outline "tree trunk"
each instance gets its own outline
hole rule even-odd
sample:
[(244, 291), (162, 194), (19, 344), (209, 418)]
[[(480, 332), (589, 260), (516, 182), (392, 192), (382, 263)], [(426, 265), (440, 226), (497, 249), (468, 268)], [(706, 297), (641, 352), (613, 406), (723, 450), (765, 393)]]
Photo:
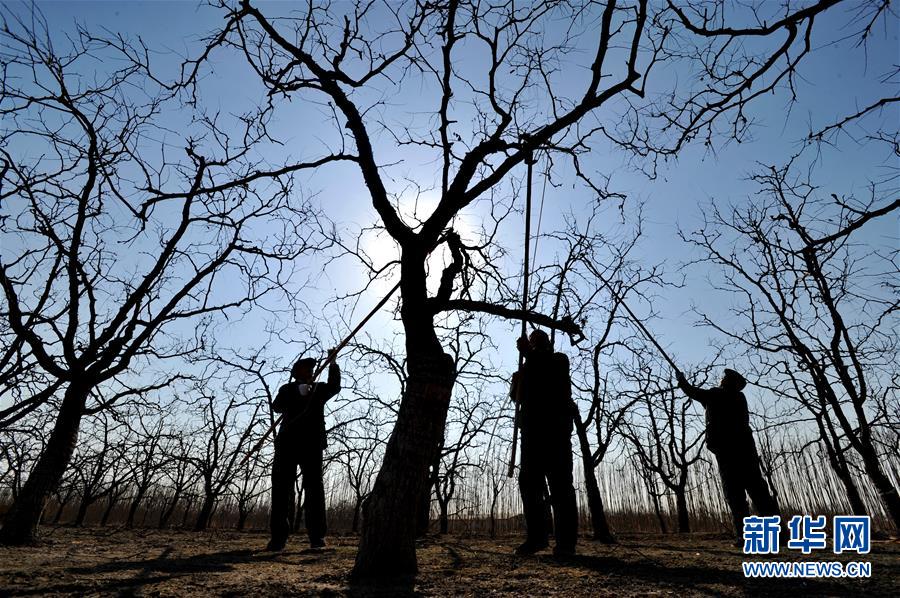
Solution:
[(678, 533), (690, 533), (689, 511), (688, 510), (686, 498), (686, 492), (684, 487), (675, 488), (677, 516)]
[(655, 512), (660, 528), (661, 534), (668, 534), (668, 529), (665, 520), (660, 507), (658, 498), (654, 498), (654, 506)]
[(200, 510), (193, 528), (195, 532), (204, 531), (208, 526), (214, 507), (214, 497), (212, 494), (206, 493)]
[(236, 527), (237, 531), (243, 531), (247, 520), (249, 515), (249, 511), (246, 507), (238, 506), (239, 516)]
[(862, 516), (867, 516), (868, 512), (853, 478), (845, 456), (837, 453), (830, 443), (824, 442), (832, 468), (845, 489), (846, 497), (850, 505), (853, 515)]
[(853, 515), (862, 516), (868, 516), (868, 510), (859, 492), (859, 490), (848, 467), (844, 463), (842, 472), (838, 472), (838, 476), (844, 486), (848, 501)]
[(449, 500), (438, 500), (440, 509), (439, 514), (439, 532), (442, 536), (448, 533), (449, 527), (448, 506)]
[(828, 413), (826, 405), (823, 401), (823, 411), (816, 418), (820, 433), (821, 440), (827, 454), (833, 470), (844, 486), (847, 499), (850, 505), (852, 513), (859, 516), (868, 516), (868, 511), (862, 499), (857, 486), (853, 479), (845, 453), (841, 451), (838, 438)]
[(428, 471), (435, 445), (442, 444), (454, 377), (453, 360), (441, 351), (435, 352), (436, 338), (431, 352), (414, 341), (420, 335), (410, 333), (407, 325), (407, 348), (409, 377), (397, 420), (385, 451), (385, 457), (370, 496), (363, 508), (362, 534), (352, 577), (357, 581), (368, 579), (408, 578), (416, 574), (416, 540), (417, 515), (423, 494), (430, 490)]
[(875, 449), (867, 439), (860, 439), (866, 441), (862, 444), (864, 449), (861, 453), (865, 470), (872, 481), (878, 492), (896, 529), (900, 530), (900, 495), (887, 475), (884, 474)]
[(60, 522), (63, 512), (69, 501), (69, 495), (67, 495), (64, 500), (59, 503), (57, 510), (54, 517), (52, 521), (53, 524), (57, 524)]
[[(371, 495), (363, 507), (362, 535), (353, 575), (355, 580), (412, 577), (417, 571), (415, 548), (418, 509), (423, 492), (429, 492), (428, 473), (431, 448), (442, 439), (452, 386), (452, 361), (442, 353), (420, 372), (411, 372), (394, 431), (387, 445), (384, 462), (375, 482)], [(421, 365), (424, 360), (420, 357), (416, 360)]]
[(432, 364), (431, 372), (411, 374), (394, 430), (388, 444), (383, 465), (377, 477), (371, 494), (363, 508), (362, 536), (353, 574), (354, 579), (406, 577), (414, 575), (417, 570), (415, 548), (417, 509), (423, 492), (428, 492), (429, 449), (442, 437), (452, 384), (452, 365), (448, 367), (449, 358), (442, 356)]
[(141, 488), (139, 487), (135, 496), (131, 503), (125, 524), (125, 527), (130, 529), (133, 528), (137, 511), (142, 501), (146, 491), (146, 488)]
[(496, 537), (496, 510), (497, 496), (496, 493), (492, 499), (490, 511), (489, 532), (489, 537), (493, 539)]
[(397, 421), (387, 444), (384, 460), (371, 493), (363, 508), (362, 532), (355, 565), (350, 577), (355, 581), (411, 578), (417, 571), (415, 544), (418, 510), (423, 492), (429, 492), (429, 467), (434, 461), (435, 448), (443, 443), (445, 426), (455, 374), (453, 359), (444, 353), (435, 333), (432, 313), (426, 301), (425, 250), (404, 248), (401, 262), (402, 298), (401, 316), (405, 329), (408, 376), (406, 388), (400, 404)]
[(58, 487), (75, 448), (82, 416), (90, 386), (71, 383), (66, 391), (54, 427), (46, 446), (24, 486), (7, 514), (4, 525), (0, 533), (0, 544), (9, 545), (21, 545), (33, 542), (37, 538), (38, 524), (49, 497)]
[(105, 510), (100, 522), (100, 526), (105, 526), (108, 522), (110, 516), (114, 508), (117, 503), (117, 496), (111, 493), (110, 495), (107, 507)]
[(76, 516), (72, 524), (75, 527), (81, 527), (86, 517), (87, 510), (94, 501), (91, 497), (87, 496), (83, 496), (79, 504), (79, 507), (77, 511)]
[(168, 523), (175, 510), (180, 499), (180, 492), (176, 492), (168, 505), (164, 505), (158, 524), (158, 529), (164, 529)]
[[(842, 411), (838, 398), (823, 374), (818, 376), (815, 382), (818, 393), (823, 403), (827, 402), (831, 407), (840, 425), (854, 449), (858, 452), (863, 461), (863, 467), (873, 484), (876, 488), (896, 529), (900, 530), (900, 495), (888, 476), (883, 471), (875, 448), (872, 443), (870, 427), (861, 403), (853, 403), (857, 418), (857, 426), (853, 426)], [(853, 388), (845, 385), (848, 390)]]
[(611, 532), (608, 524), (596, 474), (586, 428), (576, 421), (576, 432), (579, 442), (583, 466), (585, 487), (587, 494), (589, 510), (593, 532), (593, 539), (600, 542), (610, 544), (616, 543), (616, 539)]
[(194, 501), (194, 497), (190, 497), (186, 502), (180, 526), (182, 528), (187, 528), (187, 522), (189, 518)]
[(362, 497), (358, 496), (355, 502), (354, 509), (351, 531), (355, 534), (359, 531), (360, 514), (363, 501)]
[(654, 507), (654, 511), (659, 523), (660, 529), (662, 534), (667, 534), (668, 531), (665, 519), (662, 512), (660, 503), (659, 496), (655, 491), (655, 487), (651, 489), (648, 481), (648, 492)]

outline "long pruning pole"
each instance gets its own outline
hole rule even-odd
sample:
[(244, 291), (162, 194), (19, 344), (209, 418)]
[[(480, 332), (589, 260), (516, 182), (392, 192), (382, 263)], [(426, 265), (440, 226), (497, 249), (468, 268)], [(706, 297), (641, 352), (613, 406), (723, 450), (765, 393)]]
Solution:
[[(529, 282), (530, 268), (530, 239), (531, 233), (530, 229), (531, 219), (532, 191), (532, 184), (534, 157), (532, 153), (527, 160), (527, 182), (526, 195), (524, 265), (524, 275), (522, 299), (522, 307), (523, 317), (521, 323), (521, 337), (526, 336), (527, 330), (524, 315), (528, 309)], [(511, 451), (507, 474), (510, 478), (514, 476), (517, 452), (520, 411), (520, 399), (522, 390), (522, 372), (524, 361), (524, 353), (519, 353), (518, 375), (516, 389), (514, 427)]]
[(604, 283), (607, 287), (612, 295), (626, 311), (629, 315), (631, 320), (647, 339), (653, 344), (660, 354), (668, 363), (677, 374), (681, 372), (673, 360), (662, 347), (641, 321), (629, 307), (622, 297), (618, 295), (610, 283), (604, 280)]
[(315, 371), (313, 375), (314, 380), (332, 363), (342, 348), (343, 349), (368, 322), (390, 299), (393, 295), (400, 287), (401, 283), (399, 281), (359, 323), (332, 351), (322, 362)]
[[(399, 281), (379, 302), (358, 324), (326, 357), (313, 373), (313, 381), (333, 362), (340, 350), (344, 348), (366, 324), (390, 299), (400, 287), (401, 283)], [(269, 436), (282, 421), (284, 415), (280, 415), (269, 427), (253, 448), (248, 452), (240, 463), (239, 467), (244, 465), (250, 458), (254, 454), (259, 451)]]

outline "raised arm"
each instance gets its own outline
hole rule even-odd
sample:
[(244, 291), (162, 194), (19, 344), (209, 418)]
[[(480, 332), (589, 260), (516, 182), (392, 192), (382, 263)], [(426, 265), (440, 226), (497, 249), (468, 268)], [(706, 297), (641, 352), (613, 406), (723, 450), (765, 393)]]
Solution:
[(704, 389), (691, 385), (681, 373), (677, 371), (676, 376), (679, 388), (691, 399), (696, 401), (705, 407), (706, 407), (710, 398), (714, 391), (710, 389)]
[(326, 401), (338, 394), (341, 389), (341, 375), (339, 367), (336, 362), (332, 362), (329, 367), (327, 381), (324, 386), (323, 393), (323, 400)]

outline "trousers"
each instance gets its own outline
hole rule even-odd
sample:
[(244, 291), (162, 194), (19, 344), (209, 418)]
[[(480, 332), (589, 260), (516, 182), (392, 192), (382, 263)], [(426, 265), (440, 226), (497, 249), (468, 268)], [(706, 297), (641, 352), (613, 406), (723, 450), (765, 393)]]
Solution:
[(740, 537), (743, 533), (743, 519), (750, 515), (747, 498), (748, 494), (760, 516), (781, 515), (777, 502), (771, 493), (766, 481), (761, 472), (758, 455), (755, 450), (749, 450), (723, 451), (716, 453), (724, 494), (731, 510), (736, 534)]
[(550, 503), (553, 513), (553, 526), (557, 546), (573, 550), (577, 541), (578, 518), (576, 497), (572, 476), (573, 461), (570, 436), (562, 433), (546, 434), (546, 430), (532, 431), (522, 428), (521, 460), (519, 486), (522, 499), (528, 540), (535, 543), (546, 543), (548, 536), (548, 528), (546, 516), (545, 488), (549, 487)]
[(327, 529), (325, 507), (325, 499), (322, 468), (323, 460), (323, 450), (316, 446), (286, 451), (283, 447), (276, 447), (272, 470), (270, 530), (273, 542), (283, 544), (289, 536), (294, 512), (295, 494), (294, 490), (298, 466), (302, 474), (302, 485), (304, 497), (304, 515), (307, 532), (310, 542), (321, 540), (325, 537)]

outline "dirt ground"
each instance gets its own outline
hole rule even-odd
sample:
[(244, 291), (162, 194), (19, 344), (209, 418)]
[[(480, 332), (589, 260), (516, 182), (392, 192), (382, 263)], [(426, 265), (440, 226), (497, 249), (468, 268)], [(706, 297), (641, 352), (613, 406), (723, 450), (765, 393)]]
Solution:
[[(111, 595), (170, 596), (193, 595), (252, 596), (310, 595), (371, 596), (421, 595), (426, 596), (534, 595), (579, 596), (713, 595), (822, 596), (839, 595), (900, 596), (900, 541), (875, 542), (870, 556), (850, 558), (836, 557), (824, 551), (816, 556), (821, 560), (869, 560), (872, 564), (871, 579), (811, 580), (746, 580), (740, 566), (743, 556), (722, 537), (698, 534), (685, 537), (650, 535), (624, 535), (617, 546), (605, 546), (582, 539), (577, 556), (566, 561), (554, 559), (548, 551), (529, 558), (514, 558), (511, 550), (521, 539), (513, 536), (498, 539), (450, 537), (426, 539), (418, 551), (420, 571), (414, 585), (372, 588), (347, 585), (347, 577), (355, 555), (356, 537), (330, 537), (328, 549), (307, 551), (301, 538), (293, 538), (286, 551), (278, 554), (262, 551), (267, 539), (264, 533), (209, 532), (200, 534), (172, 531), (47, 528), (41, 545), (24, 548), (0, 548), (0, 595)], [(798, 553), (782, 551), (781, 559), (797, 560)]]

